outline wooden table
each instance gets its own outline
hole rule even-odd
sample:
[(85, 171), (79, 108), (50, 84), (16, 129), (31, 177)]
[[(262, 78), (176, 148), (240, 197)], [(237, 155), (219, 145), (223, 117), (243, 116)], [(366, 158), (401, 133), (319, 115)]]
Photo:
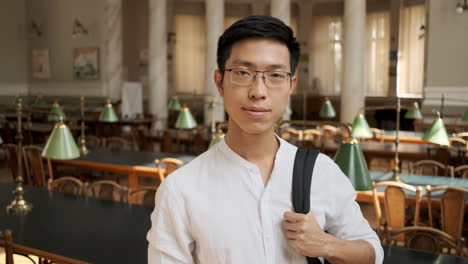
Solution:
[[(440, 186), (444, 185), (453, 186), (464, 188), (468, 188), (468, 179), (452, 178), (448, 177), (436, 176), (423, 175), (407, 174), (400, 174), (401, 181), (408, 184), (415, 186), (422, 186), (423, 188), (421, 206), (427, 208), (427, 199), (425, 189), (426, 185), (436, 186)], [(391, 172), (374, 171), (370, 171), (370, 176), (373, 181), (377, 182), (391, 180), (392, 174)], [(373, 194), (371, 190), (369, 191), (357, 191), (357, 196), (356, 201), (360, 202), (364, 202), (373, 203), (374, 201)], [(436, 209), (440, 207), (440, 200), (437, 199), (437, 196), (442, 194), (433, 193), (432, 195), (433, 199), (431, 199), (434, 204)], [(412, 193), (408, 193), (406, 198), (409, 205), (415, 206), (415, 198)], [(380, 202), (383, 203), (384, 199), (383, 189), (378, 191), (378, 197)], [(468, 206), (465, 206), (465, 212), (468, 213)]]
[[(423, 139), (424, 135), (425, 134), (421, 132), (407, 131), (399, 131), (399, 142), (402, 143), (417, 144), (430, 145), (434, 145), (434, 143), (428, 141)], [(368, 140), (370, 141), (383, 142), (387, 142), (394, 143), (395, 139), (396, 131), (391, 130), (391, 131), (384, 130), (384, 135), (380, 137), (375, 137)]]
[(128, 174), (128, 184), (130, 189), (134, 189), (138, 188), (138, 177), (143, 176), (152, 177), (159, 181), (158, 171), (153, 161), (156, 159), (168, 158), (168, 157), (180, 159), (186, 163), (195, 158), (195, 156), (182, 154), (145, 151), (123, 150), (113, 150), (106, 148), (98, 148), (96, 149), (92, 149), (88, 155), (72, 160), (52, 160), (52, 165), (63, 165), (99, 171), (107, 171), (115, 173), (124, 174)]
[[(153, 208), (130, 204), (64, 194), (25, 186), (25, 198), (34, 204), (33, 210), (26, 216), (6, 215), (4, 209), (13, 199), (11, 192), (14, 188), (13, 184), (0, 183), (0, 193), (5, 194), (0, 196), (0, 230), (11, 229), (14, 241), (23, 245), (93, 263), (134, 264), (147, 264), (147, 243), (146, 236), (151, 226), (150, 217)], [(401, 248), (384, 246), (384, 264), (404, 263), (419, 264), (468, 264), (468, 260), (448, 255), (428, 253)]]

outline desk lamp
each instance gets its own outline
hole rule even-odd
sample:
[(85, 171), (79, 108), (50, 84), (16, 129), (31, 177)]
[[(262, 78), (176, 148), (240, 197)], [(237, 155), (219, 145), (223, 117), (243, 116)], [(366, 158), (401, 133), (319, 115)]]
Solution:
[(66, 116), (62, 108), (58, 102), (56, 101), (55, 101), (52, 106), (50, 113), (48, 116), (48, 121), (52, 121), (56, 122), (60, 120), (66, 120)]
[(181, 109), (176, 122), (175, 127), (179, 129), (192, 129), (196, 127), (197, 125), (197, 123), (195, 119), (191, 113), (188, 107), (185, 106), (181, 108)]
[(114, 110), (112, 106), (111, 101), (112, 100), (108, 99), (101, 113), (100, 112), (99, 121), (101, 122), (114, 123), (119, 121), (119, 119)]
[(327, 98), (325, 98), (325, 101), (320, 110), (319, 115), (320, 117), (326, 119), (330, 119), (336, 117), (336, 113), (332, 105), (330, 100)]
[[(397, 98), (396, 106), (384, 106), (368, 107), (364, 107), (363, 110), (380, 110), (395, 109), (397, 113), (396, 120), (395, 142), (394, 140), (395, 148), (395, 155), (394, 160), (395, 164), (393, 169), (392, 180), (397, 181), (401, 181), (399, 175), (399, 162), (398, 149), (399, 141), (400, 119), (400, 115), (401, 109), (409, 109), (408, 113), (404, 116), (409, 119), (418, 119), (423, 118), (419, 110), (419, 105), (415, 101), (411, 107), (401, 106), (401, 100), (398, 96)], [(353, 136), (367, 138), (371, 138), (373, 135), (363, 115), (360, 112), (353, 123)]]

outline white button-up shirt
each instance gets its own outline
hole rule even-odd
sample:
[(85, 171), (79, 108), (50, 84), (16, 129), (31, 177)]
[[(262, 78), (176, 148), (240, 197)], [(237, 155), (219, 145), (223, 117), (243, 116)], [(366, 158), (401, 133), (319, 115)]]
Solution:
[[(159, 187), (156, 197), (156, 205), (151, 217), (152, 227), (147, 236), (149, 242), (148, 257), (148, 264), (188, 263), (219, 264), (223, 263), (248, 264), (263, 264), (307, 263), (306, 258), (298, 253), (288, 245), (281, 225), (285, 211), (294, 211), (291, 198), (293, 166), (297, 147), (279, 138), (280, 146), (277, 152), (271, 176), (265, 187), (260, 172), (257, 166), (247, 161), (230, 149), (224, 140), (186, 165), (171, 174)], [(359, 206), (355, 201), (356, 195), (351, 183), (334, 162), (327, 155), (320, 154), (317, 158), (313, 173), (310, 204), (320, 226), (330, 234), (343, 239), (368, 241), (375, 248), (375, 263), (383, 263), (383, 251), (378, 238), (361, 213)]]

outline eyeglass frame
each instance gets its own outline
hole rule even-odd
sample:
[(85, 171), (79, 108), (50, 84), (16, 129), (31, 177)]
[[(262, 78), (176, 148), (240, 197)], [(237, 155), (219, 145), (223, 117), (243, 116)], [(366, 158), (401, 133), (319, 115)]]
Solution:
[(255, 72), (255, 74), (252, 78), (251, 80), (252, 80), (250, 84), (242, 84), (236, 83), (232, 81), (232, 77), (230, 75), (230, 81), (238, 85), (243, 85), (247, 86), (253, 84), (257, 77), (258, 73), (262, 73), (262, 78), (266, 86), (269, 86), (266, 82), (267, 77), (265, 77), (265, 73), (268, 72), (275, 72), (286, 73), (290, 83), (291, 83), (293, 74), (291, 72), (283, 71), (263, 71), (253, 70), (241, 68), (229, 68), (223, 70), (223, 73), (227, 71), (228, 72), (232, 73), (233, 70), (242, 70), (251, 72)]

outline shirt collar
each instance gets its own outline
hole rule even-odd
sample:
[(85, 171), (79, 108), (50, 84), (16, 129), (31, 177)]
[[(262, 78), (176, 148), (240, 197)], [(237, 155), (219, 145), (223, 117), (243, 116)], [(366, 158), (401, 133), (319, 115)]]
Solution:
[[(225, 157), (239, 165), (247, 169), (257, 169), (258, 167), (254, 164), (246, 160), (237, 153), (232, 150), (227, 144), (224, 137), (217, 145), (217, 149), (220, 150)], [(275, 162), (274, 167), (278, 166), (283, 153), (285, 153), (287, 147), (287, 143), (286, 141), (275, 134), (275, 136), (277, 139), (279, 143), (279, 147), (275, 156)]]

